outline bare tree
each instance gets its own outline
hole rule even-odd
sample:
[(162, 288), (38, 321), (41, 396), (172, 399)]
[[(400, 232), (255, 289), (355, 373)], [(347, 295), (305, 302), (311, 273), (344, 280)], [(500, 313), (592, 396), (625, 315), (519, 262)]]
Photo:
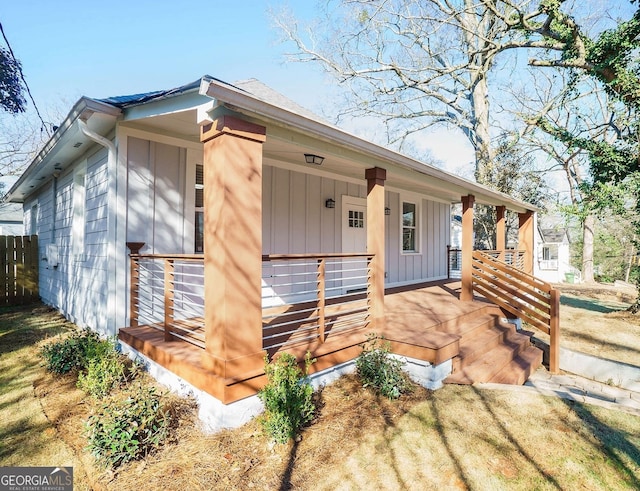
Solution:
[[(482, 0), (343, 0), (336, 2), (327, 2), (324, 12), (323, 30), (302, 32), (291, 15), (274, 15), (277, 24), (297, 48), (288, 59), (304, 62), (318, 62), (350, 89), (350, 103), (340, 116), (377, 116), (386, 125), (389, 142), (401, 146), (411, 136), (435, 124), (459, 128), (473, 145), (476, 158), (476, 180), (485, 181), (483, 169), (494, 157), (491, 143), (489, 81), (498, 53), (522, 45), (526, 40), (504, 20), (507, 14), (502, 6), (487, 6)], [(514, 0), (516, 7), (524, 6), (528, 0)]]

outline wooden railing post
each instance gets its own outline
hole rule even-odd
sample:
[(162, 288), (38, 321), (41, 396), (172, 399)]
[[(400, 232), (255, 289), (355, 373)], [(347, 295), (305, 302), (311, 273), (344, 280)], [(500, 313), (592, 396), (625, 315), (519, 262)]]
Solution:
[(318, 315), (319, 337), (321, 343), (325, 343), (325, 301), (326, 297), (325, 284), (325, 278), (326, 262), (324, 258), (317, 260), (318, 265), (317, 276), (318, 301), (317, 303)]
[(556, 289), (551, 289), (550, 294), (550, 344), (549, 369), (551, 373), (558, 373), (560, 369), (560, 320), (559, 316), (560, 300), (560, 292)]
[(130, 251), (130, 281), (129, 304), (129, 325), (133, 327), (138, 326), (139, 298), (139, 283), (140, 279), (139, 274), (139, 258), (136, 257), (140, 250), (144, 246), (145, 242), (127, 242), (126, 245)]
[(170, 259), (165, 259), (164, 264), (164, 341), (172, 341), (171, 326), (173, 324), (174, 308), (174, 279), (175, 275), (174, 266), (174, 261)]
[(129, 322), (130, 326), (134, 327), (138, 326), (139, 295), (139, 259), (135, 256), (131, 255), (130, 260), (130, 318)]
[(367, 277), (367, 315), (368, 323), (367, 327), (370, 327), (372, 324), (375, 325), (375, 322), (372, 323), (374, 308), (375, 291), (373, 285), (372, 281), (373, 271), (373, 265), (372, 263), (375, 257), (373, 255), (367, 257), (366, 275)]

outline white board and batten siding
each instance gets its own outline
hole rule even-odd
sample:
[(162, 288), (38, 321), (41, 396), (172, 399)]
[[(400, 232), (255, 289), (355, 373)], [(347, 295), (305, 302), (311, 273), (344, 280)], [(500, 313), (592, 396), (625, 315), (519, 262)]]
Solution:
[(96, 146), (62, 173), (56, 180), (52, 179), (24, 203), (25, 231), (39, 235), (40, 296), (45, 303), (55, 306), (68, 318), (81, 327), (89, 327), (106, 334), (108, 319), (106, 294), (108, 277), (107, 265), (108, 235), (108, 190), (107, 153), (106, 149)]
[(127, 145), (128, 157), (127, 218), (127, 242), (145, 242), (142, 252), (159, 254), (180, 253), (193, 253), (193, 237), (184, 237), (183, 228), (186, 212), (185, 208), (186, 180), (186, 149), (176, 146), (129, 136)]
[[(263, 254), (325, 253), (342, 252), (342, 238), (343, 196), (366, 199), (366, 183), (364, 179), (361, 185), (276, 167), (265, 164), (263, 172)], [(386, 259), (387, 285), (402, 284), (445, 278), (447, 274), (446, 247), (449, 240), (449, 223), (450, 205), (430, 200), (414, 195), (407, 197), (400, 192), (386, 191), (386, 202), (391, 211), (386, 218)], [(403, 200), (418, 204), (418, 215), (419, 251), (414, 253), (401, 253), (401, 213)], [(335, 208), (326, 208), (325, 203), (327, 199), (335, 200)]]

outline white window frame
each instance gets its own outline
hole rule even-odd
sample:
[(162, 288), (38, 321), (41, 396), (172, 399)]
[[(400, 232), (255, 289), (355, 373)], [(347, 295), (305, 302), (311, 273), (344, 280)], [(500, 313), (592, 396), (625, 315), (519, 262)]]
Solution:
[(73, 256), (76, 261), (85, 261), (85, 254), (86, 208), (86, 173), (87, 163), (86, 160), (78, 166), (74, 172), (73, 179), (73, 209), (72, 232), (72, 252)]
[(29, 215), (30, 222), (29, 227), (30, 225), (30, 235), (37, 235), (37, 225), (38, 219), (37, 221), (38, 211), (38, 203), (35, 203), (31, 206), (30, 211), (30, 217)]
[[(400, 242), (399, 249), (402, 255), (414, 255), (421, 254), (421, 234), (422, 230), (421, 223), (422, 211), (421, 209), (422, 201), (419, 197), (405, 196), (401, 196), (399, 214), (399, 240)], [(403, 220), (404, 203), (414, 205), (415, 209), (415, 222), (413, 227), (405, 227)], [(405, 228), (412, 228), (414, 231), (414, 250), (404, 250), (404, 232)]]

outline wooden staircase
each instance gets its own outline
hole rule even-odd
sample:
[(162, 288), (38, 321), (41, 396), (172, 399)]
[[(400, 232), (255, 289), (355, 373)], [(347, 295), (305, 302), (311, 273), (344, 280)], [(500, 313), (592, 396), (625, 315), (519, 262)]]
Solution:
[(458, 355), (453, 358), (452, 374), (445, 379), (445, 383), (458, 384), (468, 384), (489, 382), (518, 385), (524, 384), (529, 377), (542, 363), (543, 352), (531, 344), (531, 331), (517, 331), (515, 325), (506, 322), (503, 312), (497, 307), (489, 305), (469, 316), (461, 317), (455, 324), (451, 323), (438, 327), (439, 331), (460, 336)]

